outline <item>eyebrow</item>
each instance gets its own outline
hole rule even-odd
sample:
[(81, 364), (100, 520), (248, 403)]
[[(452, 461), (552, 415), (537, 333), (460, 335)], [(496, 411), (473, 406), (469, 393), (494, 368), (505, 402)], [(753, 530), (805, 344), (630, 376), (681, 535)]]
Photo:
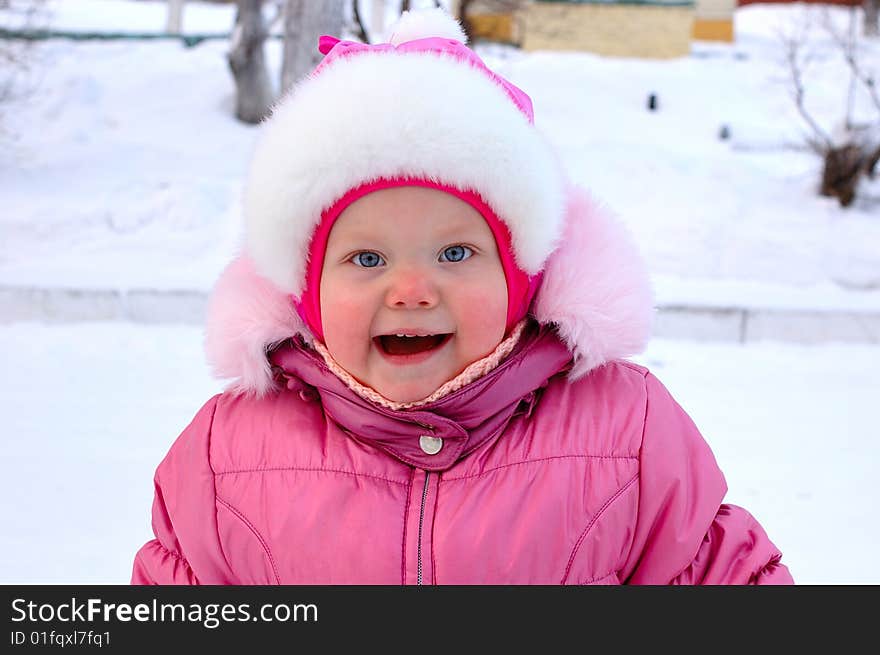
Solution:
[[(463, 232), (476, 231), (478, 230), (478, 225), (475, 225), (471, 220), (464, 221), (459, 219), (454, 222), (446, 229), (441, 229), (438, 233), (441, 237), (446, 238), (457, 233)], [(485, 222), (481, 216), (480, 220)], [(485, 224), (488, 228), (488, 223)]]
[[(460, 233), (468, 233), (478, 231), (478, 227), (470, 222), (458, 221), (448, 226), (438, 229), (437, 236), (442, 240), (448, 239)], [(382, 237), (377, 235), (376, 231), (358, 227), (351, 227), (344, 234), (346, 240), (368, 241)], [(490, 229), (490, 235), (492, 234)]]

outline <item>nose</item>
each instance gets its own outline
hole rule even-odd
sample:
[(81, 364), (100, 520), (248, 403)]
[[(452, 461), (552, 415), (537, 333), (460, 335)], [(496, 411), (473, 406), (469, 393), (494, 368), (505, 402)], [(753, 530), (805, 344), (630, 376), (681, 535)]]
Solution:
[(437, 305), (439, 298), (439, 290), (429, 272), (418, 266), (400, 267), (391, 277), (386, 296), (386, 304), (390, 307), (399, 309), (412, 308), (431, 308)]

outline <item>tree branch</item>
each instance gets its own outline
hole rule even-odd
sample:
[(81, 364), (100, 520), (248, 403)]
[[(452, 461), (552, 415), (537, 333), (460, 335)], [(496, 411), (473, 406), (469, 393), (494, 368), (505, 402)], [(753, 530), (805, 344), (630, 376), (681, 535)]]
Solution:
[(823, 26), (835, 42), (840, 48), (854, 78), (865, 85), (876, 108), (880, 111), (880, 97), (878, 93), (877, 86), (872, 74), (863, 70), (860, 64), (858, 56), (858, 43), (855, 37), (855, 15), (853, 6), (851, 16), (850, 35), (846, 38), (835, 29), (826, 8), (823, 14)]
[(786, 60), (793, 85), (792, 89), (797, 110), (803, 119), (812, 130), (818, 140), (808, 139), (809, 146), (821, 154), (832, 148), (832, 140), (807, 111), (804, 103), (805, 95), (801, 64), (799, 58), (799, 54), (802, 44), (801, 40), (794, 36), (790, 36), (779, 33), (785, 49)]
[(352, 0), (352, 8), (353, 18), (356, 30), (356, 35), (363, 43), (368, 44), (369, 40), (364, 26), (361, 17), (360, 18), (359, 4), (358, 0)]

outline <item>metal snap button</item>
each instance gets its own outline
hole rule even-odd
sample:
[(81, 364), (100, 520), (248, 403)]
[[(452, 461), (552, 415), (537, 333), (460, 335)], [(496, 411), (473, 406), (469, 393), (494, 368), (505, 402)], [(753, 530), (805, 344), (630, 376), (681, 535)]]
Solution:
[(428, 435), (421, 435), (419, 438), (419, 445), (423, 452), (429, 455), (437, 454), (441, 449), (443, 445), (443, 441), (442, 438)]

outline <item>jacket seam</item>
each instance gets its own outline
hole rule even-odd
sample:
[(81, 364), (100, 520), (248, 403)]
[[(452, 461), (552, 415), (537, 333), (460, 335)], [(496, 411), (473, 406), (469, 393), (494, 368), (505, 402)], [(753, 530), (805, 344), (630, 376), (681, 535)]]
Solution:
[(216, 474), (212, 462), (212, 453), (213, 427), (217, 411), (221, 396), (219, 394), (215, 399), (212, 409), (206, 437), (207, 447), (206, 460), (208, 467), (212, 474), (211, 481), (212, 491), (215, 501), (215, 507), (214, 516), (216, 537), (219, 550), (222, 555), (228, 571), (232, 572), (233, 568), (230, 561), (220, 535), (219, 516), (216, 507), (216, 501), (218, 500)]
[(760, 578), (766, 575), (769, 575), (781, 566), (782, 554), (777, 552), (772, 554), (770, 560), (760, 569), (751, 575), (747, 583), (749, 585), (758, 585)]
[(163, 545), (157, 540), (158, 546), (168, 554), (179, 560), (188, 566), (189, 564), (184, 556), (176, 551), (167, 548)]
[(611, 496), (605, 502), (593, 516), (580, 536), (573, 549), (569, 558), (561, 583), (564, 584), (568, 578), (575, 558), (581, 546), (588, 534), (610, 506), (639, 479), (639, 474), (637, 473)]
[(404, 486), (409, 486), (410, 483), (398, 480), (394, 480), (380, 476), (349, 471), (338, 469), (334, 469), (314, 467), (300, 467), (292, 466), (290, 467), (271, 467), (259, 468), (237, 469), (215, 472), (214, 475), (217, 476), (244, 473), (258, 473), (284, 471), (306, 471), (336, 473), (358, 477), (370, 478)]
[[(156, 543), (162, 551), (170, 555), (184, 564), (192, 573), (192, 568), (186, 558), (180, 553), (175, 550), (165, 547), (158, 539), (154, 539)], [(193, 574), (195, 578), (195, 574), (193, 573)]]
[[(154, 541), (162, 553), (169, 555), (179, 562), (183, 564), (190, 575), (197, 585), (202, 585), (186, 558), (180, 553), (175, 550), (166, 547), (157, 538)], [(155, 577), (151, 577), (151, 584), (161, 584), (156, 582)]]
[(506, 464), (495, 467), (476, 473), (454, 477), (443, 476), (445, 481), (455, 481), (478, 477), (500, 470), (511, 467), (516, 466), (560, 459), (610, 459), (637, 460), (639, 457), (632, 455), (560, 455), (519, 461)]
[[(716, 513), (713, 517), (712, 521), (707, 528), (705, 533), (692, 558), (685, 563), (674, 575), (672, 575), (667, 584), (672, 584), (687, 571), (693, 567), (704, 543), (710, 539), (710, 533), (718, 514), (716, 510)], [(705, 572), (703, 572), (703, 577), (705, 576)]]
[(277, 584), (281, 584), (280, 578), (275, 561), (267, 544), (262, 536), (252, 523), (238, 510), (229, 503), (218, 496), (214, 496), (217, 502), (228, 510), (250, 529), (251, 532), (261, 545), (270, 563)]
[[(781, 563), (781, 553), (776, 552), (771, 557), (761, 568), (751, 574), (745, 585), (756, 585), (759, 578), (765, 574), (769, 574), (769, 570), (777, 568)], [(675, 583), (684, 573), (693, 567), (703, 543), (709, 536), (709, 532), (712, 526), (710, 525), (704, 538), (693, 559), (689, 561), (674, 575), (670, 579), (669, 584)], [(717, 516), (716, 512), (716, 516), (713, 520), (713, 525)], [(702, 585), (702, 582), (697, 583)]]
[(643, 377), (645, 376), (647, 371), (647, 367), (643, 367), (626, 360), (620, 359), (614, 361), (619, 365), (632, 371), (638, 374)]
[(602, 580), (611, 576), (616, 575), (617, 571), (613, 569), (602, 575), (592, 577), (588, 580), (577, 583), (580, 585), (589, 585), (594, 583), (599, 580)]
[[(641, 475), (642, 459), (647, 431), (647, 426), (650, 397), (648, 386), (648, 376), (650, 372), (646, 370), (643, 371), (636, 369), (641, 374), (644, 387), (645, 399), (644, 403), (643, 422), (638, 453), (638, 472), (637, 477)], [(641, 490), (639, 487), (636, 502), (636, 508), (635, 517), (636, 525), (633, 526), (632, 534), (625, 562), (629, 560), (632, 553), (633, 544), (638, 526), (638, 519), (641, 509)]]

